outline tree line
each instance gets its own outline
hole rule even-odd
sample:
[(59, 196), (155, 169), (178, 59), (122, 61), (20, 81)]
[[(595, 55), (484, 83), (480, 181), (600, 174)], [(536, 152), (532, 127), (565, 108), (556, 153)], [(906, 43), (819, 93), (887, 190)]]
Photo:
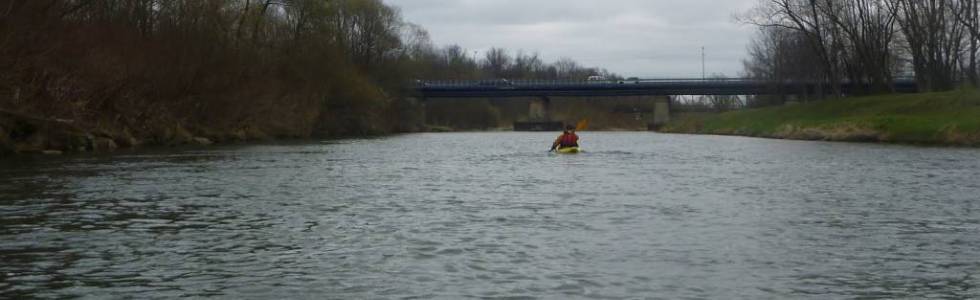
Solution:
[(0, 110), (80, 123), (116, 134), (164, 140), (181, 132), (268, 136), (348, 135), (410, 130), (419, 126), (417, 108), (407, 98), (407, 87), (416, 79), (469, 79), (492, 78), (536, 79), (584, 78), (591, 75), (613, 75), (600, 69), (583, 67), (569, 58), (546, 64), (537, 54), (512, 54), (501, 48), (489, 49), (481, 58), (471, 57), (459, 46), (435, 47), (424, 29), (404, 20), (397, 9), (378, 0), (0, 0)]
[(545, 62), (538, 53), (530, 53), (519, 51), (512, 55), (508, 50), (501, 48), (490, 48), (481, 55), (476, 50), (471, 57), (467, 50), (457, 45), (451, 45), (443, 47), (437, 47), (428, 42), (418, 49), (414, 56), (419, 64), (419, 76), (428, 79), (489, 79), (500, 78), (524, 80), (538, 79), (543, 80), (584, 80), (592, 76), (599, 76), (610, 80), (623, 79), (620, 75), (610, 72), (604, 68), (586, 67), (567, 57), (563, 57), (553, 62)]
[[(896, 78), (914, 77), (923, 91), (941, 91), (955, 88), (960, 84), (978, 85), (977, 53), (980, 40), (978, 6), (979, 0), (761, 0), (755, 9), (738, 17), (742, 22), (759, 26), (759, 32), (749, 48), (749, 57), (744, 61), (746, 76), (782, 81), (795, 80), (826, 82), (858, 82), (868, 84), (865, 93), (887, 93)], [(823, 94), (832, 96), (841, 94), (839, 86), (831, 84)]]

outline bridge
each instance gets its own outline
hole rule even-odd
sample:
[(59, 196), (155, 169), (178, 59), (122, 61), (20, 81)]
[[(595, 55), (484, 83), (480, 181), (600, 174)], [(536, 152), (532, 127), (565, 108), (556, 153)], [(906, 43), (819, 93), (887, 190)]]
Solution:
[[(420, 99), (441, 98), (490, 98), (529, 97), (539, 99), (531, 102), (529, 129), (544, 129), (537, 127), (546, 126), (548, 131), (558, 126), (548, 118), (549, 97), (605, 97), (628, 96), (650, 96), (655, 103), (654, 127), (666, 123), (669, 119), (671, 96), (692, 95), (785, 95), (798, 98), (818, 97), (833, 90), (831, 84), (805, 81), (772, 81), (752, 79), (736, 78), (732, 79), (641, 79), (609, 81), (543, 80), (512, 80), (500, 79), (490, 80), (416, 81), (415, 93)], [(918, 93), (918, 85), (913, 79), (902, 78), (894, 81), (892, 90), (901, 93)], [(869, 84), (845, 82), (839, 85), (840, 91), (845, 94), (856, 94), (870, 89)], [(515, 124), (515, 128), (520, 128), (522, 124)]]
[[(751, 79), (652, 79), (609, 81), (534, 80), (513, 80), (498, 79), (492, 80), (449, 81), (416, 81), (416, 93), (425, 98), (517, 97), (568, 96), (668, 96), (691, 95), (793, 95), (800, 96), (817, 95), (821, 90), (827, 92), (832, 90), (831, 85), (809, 82), (783, 81), (779, 82)], [(918, 89), (916, 82), (910, 79), (898, 79), (893, 86), (894, 91), (901, 93), (916, 93)], [(867, 84), (844, 83), (839, 86), (844, 94), (852, 94), (869, 88)]]

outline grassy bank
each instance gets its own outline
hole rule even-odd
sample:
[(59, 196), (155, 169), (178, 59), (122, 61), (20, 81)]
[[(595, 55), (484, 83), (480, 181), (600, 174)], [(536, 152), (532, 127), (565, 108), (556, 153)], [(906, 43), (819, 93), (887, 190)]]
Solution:
[(830, 100), (789, 106), (757, 109), (716, 114), (692, 114), (676, 116), (674, 120), (661, 130), (665, 132), (703, 134), (734, 135), (788, 139), (875, 142), (980, 146), (980, 90), (960, 90), (951, 92), (919, 94), (888, 95)]

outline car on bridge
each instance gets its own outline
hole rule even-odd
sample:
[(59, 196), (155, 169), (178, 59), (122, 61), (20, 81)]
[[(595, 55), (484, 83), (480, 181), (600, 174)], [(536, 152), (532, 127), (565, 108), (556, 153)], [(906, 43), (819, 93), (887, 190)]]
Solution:
[(640, 83), (640, 79), (636, 77), (631, 77), (625, 80), (621, 79), (608, 78), (603, 76), (594, 75), (587, 78), (587, 82), (592, 83), (610, 83), (625, 84), (627, 83), (638, 84)]

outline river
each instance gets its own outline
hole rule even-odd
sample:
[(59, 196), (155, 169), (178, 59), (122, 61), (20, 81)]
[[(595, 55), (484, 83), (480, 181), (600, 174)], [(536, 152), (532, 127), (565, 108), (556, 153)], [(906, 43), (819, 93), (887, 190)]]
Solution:
[(871, 298), (962, 299), (980, 296), (980, 149), (967, 149), (771, 140), (736, 137), (581, 132), (585, 153), (566, 156), (546, 153), (553, 133), (476, 133), (420, 134), (309, 143), (156, 150), (103, 156), (85, 155), (0, 162), (0, 298), (103, 298), (398, 299), (652, 299)]

